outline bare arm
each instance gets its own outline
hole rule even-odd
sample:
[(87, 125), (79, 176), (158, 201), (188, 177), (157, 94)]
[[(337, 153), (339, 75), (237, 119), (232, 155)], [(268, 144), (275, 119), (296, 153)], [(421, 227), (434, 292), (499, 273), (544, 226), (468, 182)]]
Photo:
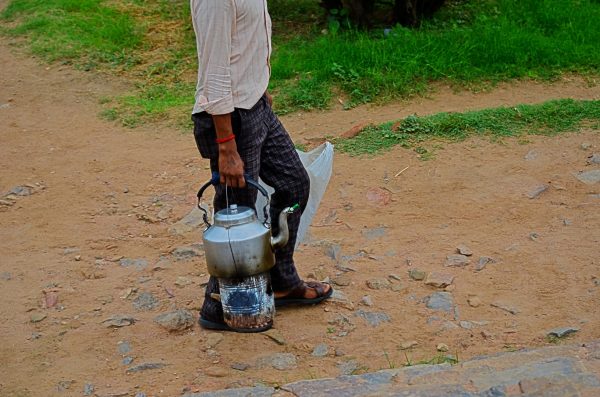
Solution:
[[(236, 140), (235, 139), (219, 144), (219, 153), (218, 164), (220, 176), (220, 182), (232, 187), (245, 187), (245, 180), (243, 175), (244, 171), (244, 165), (237, 150)], [(223, 115), (212, 115), (213, 121), (215, 126), (217, 139), (227, 138), (233, 134), (231, 119), (231, 114), (225, 114)]]

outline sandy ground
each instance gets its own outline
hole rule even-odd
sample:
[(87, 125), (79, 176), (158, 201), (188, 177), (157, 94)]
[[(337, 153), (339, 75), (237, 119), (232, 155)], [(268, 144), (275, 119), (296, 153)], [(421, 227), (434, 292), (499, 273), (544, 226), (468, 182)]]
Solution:
[[(329, 278), (347, 299), (314, 307), (281, 310), (276, 314), (274, 339), (262, 334), (209, 333), (197, 327), (171, 334), (153, 321), (157, 315), (182, 307), (197, 315), (207, 274), (203, 255), (178, 260), (172, 250), (200, 242), (200, 229), (177, 235), (168, 230), (193, 208), (195, 189), (209, 177), (206, 164), (198, 155), (191, 135), (153, 124), (132, 131), (99, 119), (98, 98), (124, 89), (121, 83), (60, 67), (43, 65), (1, 43), (0, 54), (0, 198), (10, 203), (0, 205), (0, 363), (0, 396), (44, 396), (119, 395), (176, 396), (183, 393), (259, 384), (275, 385), (297, 380), (376, 370), (431, 359), (442, 342), (460, 360), (482, 354), (547, 344), (546, 331), (566, 325), (581, 329), (568, 340), (584, 341), (600, 337), (600, 197), (600, 184), (583, 184), (574, 175), (600, 167), (587, 164), (588, 156), (600, 152), (600, 134), (591, 130), (554, 137), (530, 137), (493, 142), (479, 137), (458, 144), (440, 143), (433, 160), (421, 161), (414, 151), (398, 148), (377, 157), (351, 157), (336, 153), (333, 177), (310, 232), (310, 240), (297, 252), (297, 265), (303, 277)], [(600, 89), (573, 77), (548, 86), (526, 82), (503, 86), (489, 93), (454, 93), (442, 86), (432, 97), (384, 106), (285, 116), (283, 120), (296, 142), (314, 142), (323, 136), (336, 136), (357, 123), (388, 121), (414, 113), (423, 114), (538, 102), (556, 98), (600, 98)], [(453, 298), (453, 308), (447, 313), (426, 308), (426, 297), (443, 290), (409, 278), (411, 268), (455, 277), (445, 296)], [(465, 267), (445, 267), (445, 261), (463, 243), (474, 253)], [(109, 329), (103, 321), (117, 314), (135, 317), (134, 325)], [(134, 303), (146, 291), (158, 300), (153, 310), (136, 310)], [(143, 363), (164, 364), (163, 368), (127, 371)], [(287, 358), (283, 371), (270, 367), (274, 357)], [(4, 197), (12, 188), (27, 185), (22, 196)], [(481, 257), (494, 258), (481, 270), (475, 270)], [(312, 355), (319, 344), (327, 345), (325, 356)], [(548, 188), (530, 199), (542, 184)], [(339, 248), (337, 260), (327, 254)], [(123, 259), (140, 260), (129, 267)], [(368, 200), (383, 196), (385, 204)]]

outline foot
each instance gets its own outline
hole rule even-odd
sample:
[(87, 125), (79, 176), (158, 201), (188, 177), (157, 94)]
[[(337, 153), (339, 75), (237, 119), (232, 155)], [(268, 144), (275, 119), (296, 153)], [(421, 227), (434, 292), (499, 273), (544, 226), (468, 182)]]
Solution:
[(304, 282), (298, 287), (292, 290), (275, 292), (275, 302), (276, 306), (282, 306), (290, 304), (316, 304), (330, 297), (333, 292), (332, 288), (329, 284), (311, 281), (307, 282)]

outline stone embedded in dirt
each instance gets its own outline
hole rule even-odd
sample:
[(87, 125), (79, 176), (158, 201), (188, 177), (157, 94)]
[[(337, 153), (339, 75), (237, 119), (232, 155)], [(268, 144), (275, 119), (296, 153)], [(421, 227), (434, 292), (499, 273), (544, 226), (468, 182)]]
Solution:
[(124, 267), (134, 267), (138, 270), (142, 270), (148, 266), (148, 264), (147, 260), (143, 259), (136, 259), (124, 258), (119, 261), (121, 266)]
[(246, 371), (250, 366), (249, 364), (238, 362), (231, 364), (231, 368), (240, 371)]
[(180, 309), (175, 311), (161, 314), (155, 317), (154, 321), (167, 330), (171, 332), (178, 331), (182, 331), (193, 326), (195, 322), (195, 319), (192, 313), (184, 309)]
[(347, 139), (353, 138), (358, 135), (359, 135), (361, 131), (369, 126), (372, 126), (372, 123), (368, 122), (362, 122), (364, 123), (360, 123), (353, 126), (348, 130), (342, 133), (341, 133), (340, 137)]
[(371, 204), (379, 206), (383, 206), (388, 205), (391, 201), (391, 193), (387, 190), (378, 187), (374, 187), (369, 189), (366, 194), (367, 201)]
[(216, 347), (219, 343), (221, 343), (224, 338), (223, 334), (217, 333), (210, 333), (207, 337), (206, 344), (207, 348), (212, 349)]
[(459, 254), (466, 256), (472, 256), (473, 254), (472, 250), (470, 248), (463, 244), (459, 245), (457, 248), (458, 255)]
[(355, 315), (364, 319), (370, 326), (375, 327), (379, 326), (382, 323), (386, 322), (390, 322), (390, 318), (387, 313), (381, 312), (367, 312), (360, 309), (355, 312)]
[(213, 366), (210, 367), (204, 370), (204, 374), (211, 377), (222, 378), (226, 377), (229, 375), (229, 371), (228, 371), (224, 368), (217, 367)]
[(365, 306), (373, 306), (373, 302), (371, 297), (367, 295), (364, 295), (359, 303)]
[(336, 261), (339, 261), (341, 257), (341, 247), (339, 244), (331, 243), (326, 243), (324, 246), (324, 253), (330, 258)]
[(455, 277), (451, 274), (436, 272), (432, 272), (427, 275), (425, 280), (425, 284), (431, 286), (438, 288), (443, 288), (449, 286), (453, 281)]
[(392, 274), (394, 273), (388, 275), (388, 277), (389, 279), (397, 281), (402, 281), (402, 278), (396, 274)]
[(283, 335), (279, 330), (272, 328), (262, 333), (266, 336), (275, 342), (279, 345), (286, 345), (286, 341)]
[(418, 344), (418, 342), (414, 340), (410, 340), (412, 341), (407, 341), (402, 343), (399, 347), (400, 350), (407, 350), (417, 346)]
[(297, 367), (297, 363), (296, 356), (290, 353), (277, 353), (273, 354), (260, 357), (256, 360), (256, 367), (260, 369), (265, 369), (270, 367), (281, 371), (294, 369)]
[(159, 301), (152, 293), (148, 292), (144, 292), (139, 295), (133, 300), (133, 306), (136, 310), (147, 311), (153, 310), (159, 306)]
[(119, 328), (132, 325), (138, 320), (130, 316), (117, 314), (109, 318), (102, 321), (105, 327), (110, 328)]
[(169, 206), (165, 206), (161, 208), (157, 215), (157, 218), (161, 220), (165, 220), (169, 218), (172, 210), (173, 209)]
[(575, 174), (574, 174), (577, 179), (582, 182), (589, 185), (594, 184), (600, 182), (600, 169), (596, 169), (594, 170), (586, 171)]
[(587, 150), (593, 147), (593, 145), (591, 143), (587, 142), (583, 142), (580, 146), (581, 149), (583, 150)]
[(412, 268), (414, 269), (410, 269), (408, 272), (410, 278), (416, 281), (421, 281), (425, 279), (427, 275), (427, 272), (424, 271), (416, 268)]
[(574, 333), (578, 332), (580, 329), (575, 327), (560, 327), (551, 330), (547, 332), (547, 336), (552, 337), (562, 338)]
[(157, 369), (161, 369), (163, 368), (167, 365), (163, 363), (143, 363), (136, 366), (127, 369), (126, 372), (129, 373), (134, 373), (143, 371)]
[(545, 184), (544, 184), (533, 187), (527, 194), (528, 199), (533, 199), (537, 198), (543, 193), (549, 189), (549, 185)]
[(454, 308), (454, 304), (452, 294), (448, 292), (435, 292), (427, 298), (426, 307), (432, 310), (441, 311), (452, 313)]
[(480, 306), (482, 303), (481, 299), (477, 296), (470, 296), (467, 301), (470, 306), (475, 308)]
[(323, 343), (316, 345), (312, 352), (312, 356), (319, 357), (323, 357), (327, 356), (329, 350), (329, 346), (326, 344)]
[(517, 308), (507, 305), (501, 302), (493, 302), (495, 303), (491, 303), (491, 306), (502, 310), (514, 315), (519, 314), (520, 312)]
[(350, 310), (353, 310), (354, 306), (353, 302), (349, 300), (343, 292), (339, 289), (334, 289), (334, 290), (330, 298), (325, 301), (338, 304)]
[(539, 238), (540, 237), (538, 233), (534, 232), (532, 232), (529, 234), (529, 238), (533, 241), (537, 241)]
[(118, 350), (120, 354), (126, 354), (130, 352), (131, 351), (131, 347), (129, 342), (125, 341), (121, 341), (117, 343)]
[(525, 160), (530, 161), (534, 160), (538, 157), (538, 153), (534, 150), (530, 150), (524, 157)]
[(55, 307), (58, 303), (59, 298), (58, 293), (56, 290), (45, 290), (43, 291), (44, 295), (44, 305), (46, 309)]
[(336, 277), (335, 277), (331, 280), (333, 284), (340, 286), (349, 286), (351, 283), (351, 278), (345, 275), (341, 275)]
[(366, 281), (367, 286), (371, 289), (375, 290), (388, 289), (390, 288), (391, 284), (389, 281), (390, 280), (377, 278), (375, 279), (371, 279)]
[(33, 323), (37, 323), (43, 321), (47, 316), (47, 314), (39, 312), (35, 312), (30, 315), (30, 321)]
[(450, 267), (463, 267), (469, 264), (470, 262), (469, 258), (467, 256), (460, 254), (454, 254), (452, 255), (448, 255), (446, 261), (445, 266)]
[(146, 393), (142, 392), (135, 392), (137, 393), (133, 396), (136, 397), (147, 397)]
[(83, 394), (85, 396), (92, 396), (94, 392), (95, 388), (93, 384), (89, 383), (87, 383), (84, 385)]
[(195, 244), (190, 246), (184, 246), (175, 248), (171, 253), (176, 260), (188, 260), (203, 255), (203, 249), (201, 244)]
[(351, 375), (356, 374), (356, 372), (362, 368), (363, 368), (358, 361), (354, 360), (348, 360), (350, 361), (345, 361), (338, 364), (337, 367), (340, 371), (340, 375)]
[(17, 186), (13, 188), (5, 195), (11, 195), (22, 196), (22, 197), (31, 195), (35, 192), (33, 188), (30, 186)]
[(375, 228), (371, 228), (363, 229), (361, 232), (363, 236), (364, 237), (368, 240), (371, 240), (383, 237), (386, 235), (386, 227), (377, 227)]
[(479, 258), (478, 262), (475, 266), (475, 270), (477, 271), (481, 271), (482, 270), (486, 267), (487, 264), (493, 264), (497, 262), (493, 259), (493, 258), (485, 256), (483, 256)]
[(600, 153), (595, 153), (589, 156), (588, 157), (587, 164), (589, 165), (596, 164), (600, 164)]
[(129, 356), (126, 357), (125, 356), (121, 362), (121, 363), (126, 366), (131, 364), (134, 360), (134, 358)]
[(194, 207), (186, 216), (179, 221), (174, 224), (168, 229), (171, 234), (178, 235), (182, 235), (191, 232), (200, 230), (200, 229), (204, 224), (203, 218), (204, 212), (196, 207)]
[(442, 352), (447, 352), (449, 349), (448, 345), (447, 345), (443, 343), (439, 343), (436, 347), (437, 351)]
[(181, 288), (193, 284), (193, 282), (190, 278), (183, 276), (178, 276), (174, 284), (178, 287)]

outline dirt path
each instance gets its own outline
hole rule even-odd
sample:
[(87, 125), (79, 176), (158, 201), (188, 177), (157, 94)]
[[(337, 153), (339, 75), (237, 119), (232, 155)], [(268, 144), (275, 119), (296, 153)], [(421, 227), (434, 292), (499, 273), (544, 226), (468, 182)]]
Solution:
[[(154, 125), (131, 131), (98, 119), (98, 98), (115, 91), (115, 86), (99, 77), (45, 64), (12, 52), (4, 42), (0, 48), (0, 195), (29, 183), (0, 208), (0, 308), (1, 324), (0, 362), (5, 363), (0, 379), (1, 396), (81, 395), (89, 383), (98, 395), (179, 395), (184, 390), (201, 391), (263, 383), (273, 385), (304, 379), (386, 368), (433, 357), (440, 342), (461, 359), (485, 353), (546, 344), (545, 332), (560, 325), (581, 328), (571, 339), (587, 340), (600, 337), (599, 286), (600, 184), (585, 185), (572, 174), (600, 167), (586, 164), (588, 155), (600, 152), (599, 131), (491, 143), (481, 138), (443, 146), (432, 161), (421, 162), (414, 152), (398, 148), (376, 158), (352, 158), (337, 154), (331, 183), (311, 232), (312, 239), (296, 256), (302, 275), (331, 279), (348, 301), (278, 313), (275, 327), (283, 345), (263, 335), (207, 333), (196, 327), (178, 334), (169, 334), (152, 321), (158, 314), (182, 307), (196, 313), (207, 276), (203, 256), (177, 259), (172, 250), (199, 242), (199, 231), (174, 236), (167, 230), (194, 206), (194, 189), (209, 176), (204, 162), (198, 157), (191, 135)], [(423, 114), (543, 101), (561, 97), (600, 99), (600, 87), (590, 87), (576, 78), (550, 86), (525, 83), (504, 86), (487, 94), (453, 93), (443, 89), (432, 98), (380, 107), (287, 116), (283, 121), (297, 141), (340, 132), (359, 122), (396, 119), (412, 113)], [(440, 298), (451, 298), (449, 313), (427, 309), (425, 298), (440, 290), (408, 278), (409, 269), (445, 273), (456, 278)], [(471, 263), (464, 267), (445, 267), (446, 256), (453, 254), (460, 243), (472, 249)], [(134, 316), (135, 325), (109, 329), (102, 321), (117, 314)], [(295, 359), (286, 370), (270, 369), (275, 353), (288, 353)], [(147, 291), (158, 301), (152, 310), (136, 310), (134, 306)], [(366, 197), (371, 188), (391, 198), (387, 206), (368, 203)], [(325, 252), (340, 247), (343, 265), (355, 270), (344, 272)], [(126, 372), (143, 363), (164, 364), (164, 368)], [(495, 260), (479, 272), (474, 268), (483, 255)], [(311, 354), (320, 343), (328, 347), (324, 358)], [(541, 185), (549, 187), (533, 200), (527, 197)], [(400, 344), (417, 342), (410, 350), (400, 351)], [(373, 306), (359, 303), (368, 294)], [(498, 303), (516, 314), (490, 305)]]

